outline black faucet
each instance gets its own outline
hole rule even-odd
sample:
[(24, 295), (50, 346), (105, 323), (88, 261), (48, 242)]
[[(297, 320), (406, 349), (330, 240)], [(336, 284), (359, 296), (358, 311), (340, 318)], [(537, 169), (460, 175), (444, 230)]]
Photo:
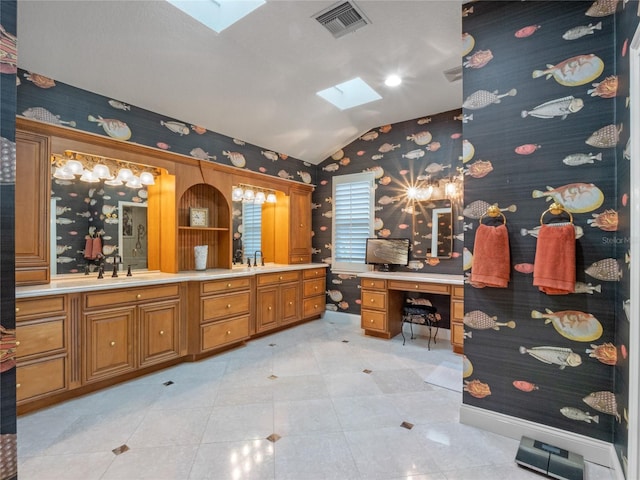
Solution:
[(123, 262), (122, 261), (122, 257), (119, 255), (114, 255), (113, 258), (113, 268), (112, 277), (116, 278), (117, 276), (118, 278), (118, 265)]
[(257, 266), (257, 255), (260, 254), (261, 262), (261, 266), (265, 266), (263, 252), (260, 250), (258, 250), (254, 252), (254, 266)]

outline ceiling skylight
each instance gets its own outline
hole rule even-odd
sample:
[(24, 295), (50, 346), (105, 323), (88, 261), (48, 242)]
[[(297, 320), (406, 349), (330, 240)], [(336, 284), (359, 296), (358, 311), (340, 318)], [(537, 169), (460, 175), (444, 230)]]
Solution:
[(166, 0), (171, 4), (200, 22), (209, 28), (219, 33), (251, 12), (265, 3), (265, 0)]
[(341, 110), (347, 109), (381, 99), (382, 97), (359, 77), (353, 79), (326, 89), (316, 93), (318, 95)]

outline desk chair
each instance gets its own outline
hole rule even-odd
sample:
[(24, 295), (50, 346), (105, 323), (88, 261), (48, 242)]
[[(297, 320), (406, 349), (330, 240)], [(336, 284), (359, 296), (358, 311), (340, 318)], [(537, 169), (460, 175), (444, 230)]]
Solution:
[(409, 322), (411, 331), (411, 339), (415, 338), (412, 325), (418, 324), (427, 326), (429, 331), (428, 340), (428, 350), (430, 350), (430, 346), (432, 334), (432, 327), (435, 326), (435, 333), (433, 339), (435, 344), (438, 331), (438, 323), (441, 317), (436, 308), (432, 306), (428, 300), (423, 303), (413, 303), (421, 299), (414, 299), (406, 297), (404, 306), (403, 306), (401, 331), (403, 338), (403, 345), (405, 345), (404, 324)]

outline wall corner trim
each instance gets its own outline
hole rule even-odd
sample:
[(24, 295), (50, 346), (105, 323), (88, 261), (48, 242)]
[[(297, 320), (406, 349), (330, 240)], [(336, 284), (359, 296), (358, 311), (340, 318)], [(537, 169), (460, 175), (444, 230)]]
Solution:
[(556, 428), (464, 404), (460, 407), (460, 423), (472, 426), (511, 438), (519, 440), (524, 435), (579, 454), (583, 456), (585, 460), (614, 469), (617, 478), (623, 480), (624, 476), (615, 452), (615, 448), (613, 444)]

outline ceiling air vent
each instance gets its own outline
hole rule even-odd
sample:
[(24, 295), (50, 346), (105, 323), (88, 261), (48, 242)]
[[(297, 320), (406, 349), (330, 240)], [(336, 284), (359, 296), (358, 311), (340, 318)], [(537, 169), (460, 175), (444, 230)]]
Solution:
[(444, 71), (443, 73), (449, 82), (454, 82), (459, 80), (462, 79), (462, 66), (460, 66)]
[(343, 36), (371, 23), (371, 22), (360, 9), (352, 2), (339, 2), (313, 16), (316, 20), (328, 30), (336, 38)]

